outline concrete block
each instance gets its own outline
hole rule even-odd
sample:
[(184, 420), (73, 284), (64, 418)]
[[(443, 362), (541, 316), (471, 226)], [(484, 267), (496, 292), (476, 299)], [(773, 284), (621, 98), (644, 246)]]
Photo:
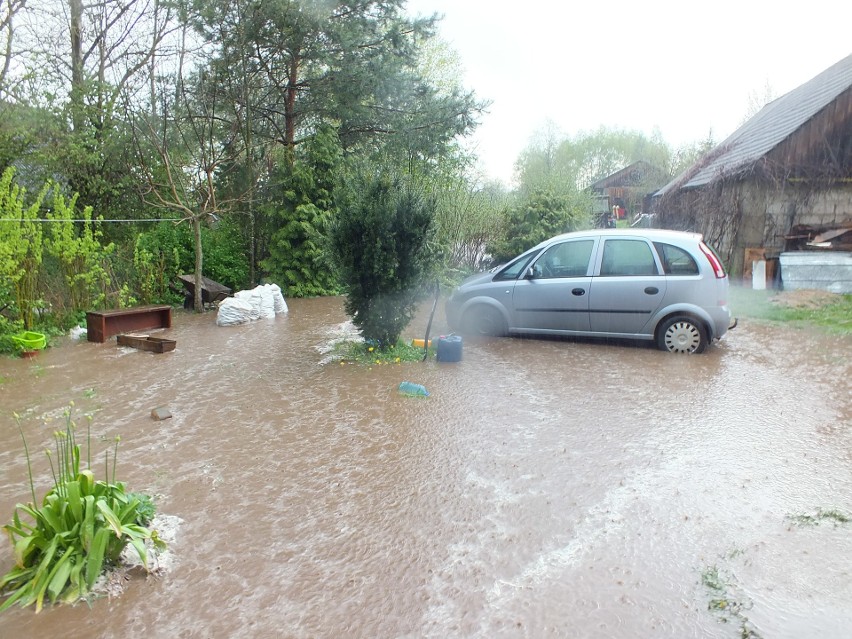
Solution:
[(153, 420), (160, 421), (171, 418), (172, 416), (171, 412), (169, 411), (167, 407), (162, 406), (156, 408), (152, 410), (151, 415)]

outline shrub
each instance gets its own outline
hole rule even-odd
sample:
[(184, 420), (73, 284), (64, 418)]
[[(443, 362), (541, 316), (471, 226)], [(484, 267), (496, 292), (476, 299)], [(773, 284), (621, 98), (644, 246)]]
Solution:
[[(86, 596), (106, 567), (116, 563), (125, 546), (130, 542), (143, 564), (147, 565), (146, 541), (150, 539), (158, 548), (163, 546), (156, 533), (142, 525), (151, 519), (150, 500), (143, 502), (137, 495), (127, 492), (125, 483), (115, 481), (115, 454), (118, 444), (117, 439), (112, 461), (111, 479), (96, 480), (91, 469), (90, 448), (87, 444), (87, 469), (81, 470), (81, 447), (76, 443), (75, 426), (70, 408), (66, 411), (65, 429), (55, 433), (55, 461), (52, 453), (48, 452), (54, 484), (37, 507), (29, 454), (25, 438), (19, 420), (18, 425), (24, 443), (32, 502), (16, 506), (12, 523), (4, 526), (14, 549), (15, 567), (0, 580), (0, 593), (10, 595), (0, 607), (1, 612), (16, 603), (24, 607), (34, 604), (38, 613), (42, 608), (46, 596), (51, 603), (58, 601), (71, 602)], [(108, 451), (106, 455), (107, 476), (111, 475)], [(87, 443), (92, 438), (87, 427)]]
[(416, 303), (422, 295), (424, 282), (434, 263), (434, 253), (429, 243), (436, 204), (414, 186), (408, 177), (386, 173), (363, 174), (344, 192), (350, 195), (339, 205), (339, 212), (331, 228), (330, 242), (340, 276), (347, 293), (345, 308), (365, 340), (382, 349), (395, 345), (401, 333), (413, 316)]
[(6, 299), (0, 298), (0, 304), (7, 303), (6, 293), (11, 293), (24, 328), (30, 330), (34, 325), (36, 310), (39, 306), (38, 293), (38, 279), (42, 263), (43, 243), (42, 223), (35, 221), (39, 216), (42, 203), (50, 187), (46, 184), (36, 198), (28, 206), (25, 202), (27, 192), (14, 182), (14, 169), (8, 168), (0, 178), (0, 217), (15, 220), (14, 223), (0, 223), (0, 281), (4, 282), (0, 287), (0, 294)]

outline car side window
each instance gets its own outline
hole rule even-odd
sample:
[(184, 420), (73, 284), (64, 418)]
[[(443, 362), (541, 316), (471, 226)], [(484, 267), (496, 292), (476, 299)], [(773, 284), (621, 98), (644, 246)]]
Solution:
[(642, 276), (659, 274), (652, 250), (646, 241), (635, 239), (609, 239), (605, 241), (600, 272), (601, 276)]
[(540, 258), (536, 261), (537, 277), (547, 278), (581, 277), (586, 275), (594, 244), (594, 239), (564, 242), (556, 244), (548, 248)]
[(698, 265), (692, 256), (685, 250), (679, 247), (664, 243), (656, 242), (654, 244), (660, 256), (663, 266), (666, 275), (699, 275), (699, 270)]

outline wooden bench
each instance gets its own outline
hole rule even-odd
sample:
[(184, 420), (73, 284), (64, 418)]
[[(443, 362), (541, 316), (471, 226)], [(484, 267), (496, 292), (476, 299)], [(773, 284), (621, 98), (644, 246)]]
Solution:
[(172, 307), (168, 305), (152, 305), (132, 308), (87, 312), (86, 316), (87, 324), (87, 341), (102, 343), (112, 336), (117, 334), (158, 328), (170, 328), (172, 324)]
[[(232, 290), (225, 286), (206, 277), (202, 276), (202, 305), (211, 305), (223, 300), (231, 294)], [(184, 305), (184, 309), (190, 309), (194, 307), (195, 284), (195, 274), (185, 274), (177, 276), (186, 290)]]

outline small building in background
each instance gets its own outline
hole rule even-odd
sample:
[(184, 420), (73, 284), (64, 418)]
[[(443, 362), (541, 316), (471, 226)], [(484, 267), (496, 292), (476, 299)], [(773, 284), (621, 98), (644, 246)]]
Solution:
[(598, 221), (600, 226), (608, 226), (599, 222), (606, 221), (631, 220), (645, 211), (645, 202), (649, 193), (652, 193), (665, 183), (666, 173), (645, 161), (640, 160), (610, 175), (595, 182), (588, 187), (594, 198), (594, 219)]

